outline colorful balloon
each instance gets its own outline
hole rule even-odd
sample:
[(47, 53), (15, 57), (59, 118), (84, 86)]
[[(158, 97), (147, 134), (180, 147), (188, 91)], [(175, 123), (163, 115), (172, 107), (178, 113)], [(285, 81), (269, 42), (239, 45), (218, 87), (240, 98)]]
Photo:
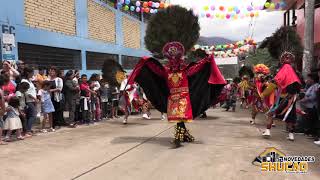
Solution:
[(224, 11), (224, 6), (220, 6), (219, 9), (220, 11)]
[(140, 7), (137, 7), (136, 10), (136, 12), (140, 12), (141, 11)]
[(141, 6), (141, 2), (140, 1), (136, 1), (136, 6), (139, 7)]
[(269, 8), (271, 4), (268, 2), (266, 2), (265, 5), (266, 8)]
[(211, 16), (210, 12), (209, 14), (208, 12), (206, 15), (207, 18), (210, 18)]
[(155, 3), (155, 8), (159, 8), (160, 7), (160, 3), (158, 2)]
[(270, 5), (270, 9), (275, 9), (275, 3), (271, 3)]
[(125, 11), (128, 11), (129, 10), (129, 6), (127, 5), (125, 5), (124, 8)]
[(252, 6), (248, 6), (247, 8), (247, 12), (248, 10), (249, 12), (253, 10)]
[(130, 6), (130, 11), (134, 11), (135, 10), (135, 6)]
[(120, 0), (120, 3), (123, 4), (125, 3), (125, 0)]
[(239, 8), (236, 12), (236, 14), (241, 14), (239, 13), (241, 12)]
[(213, 5), (209, 8), (213, 11), (215, 10), (215, 6)]
[(122, 6), (121, 2), (119, 2), (118, 1), (117, 6), (118, 9), (122, 8)]
[(164, 8), (165, 7), (165, 3), (164, 2), (160, 2), (160, 8)]
[(229, 14), (227, 14), (226, 17), (228, 19), (230, 19), (231, 15)]
[(148, 2), (144, 2), (143, 5), (144, 8), (148, 7)]
[(153, 2), (151, 1), (149, 1), (148, 4), (149, 7), (152, 7)]
[(130, 4), (130, 0), (125, 0), (125, 4), (128, 5)]
[(204, 10), (207, 11), (209, 10), (209, 6), (204, 6)]

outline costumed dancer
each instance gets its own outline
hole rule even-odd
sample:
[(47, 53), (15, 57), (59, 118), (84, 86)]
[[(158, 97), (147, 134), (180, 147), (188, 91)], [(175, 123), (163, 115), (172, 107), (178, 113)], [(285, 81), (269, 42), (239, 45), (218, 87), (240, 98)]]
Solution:
[[(160, 112), (167, 112), (168, 120), (171, 122), (177, 122), (175, 137), (175, 143), (176, 147), (180, 147), (180, 142), (192, 142), (194, 139), (185, 126), (184, 122), (191, 122), (195, 116), (196, 117), (202, 113), (205, 109), (209, 108), (213, 100), (218, 97), (218, 92), (220, 92), (225, 82), (216, 65), (212, 56), (203, 60), (192, 66), (187, 66), (183, 61), (184, 48), (182, 44), (178, 42), (172, 42), (165, 45), (163, 53), (169, 60), (168, 66), (164, 67), (157, 61), (152, 58), (145, 58), (140, 61), (136, 67), (135, 70), (130, 79), (129, 83), (137, 82), (144, 88), (147, 97)], [(204, 76), (206, 75), (201, 73), (207, 73), (208, 81), (201, 82), (207, 84), (199, 84), (199, 86), (195, 87), (195, 91), (199, 90), (199, 93), (194, 92), (190, 98), (190, 96), (193, 86), (190, 85), (196, 85), (197, 73)], [(156, 96), (157, 92), (151, 86), (159, 86), (157, 91), (161, 91), (160, 96)], [(160, 78), (158, 81), (151, 81), (159, 83), (151, 83), (150, 78)], [(202, 99), (206, 104), (206, 100), (209, 104), (205, 105), (201, 105)], [(202, 86), (208, 88), (208, 90), (198, 88)], [(210, 97), (204, 100), (203, 96)], [(207, 69), (207, 72), (201, 71)], [(146, 78), (150, 72), (149, 78)], [(200, 93), (200, 91), (204, 91), (204, 93)]]
[[(226, 83), (215, 62), (213, 56), (208, 57), (194, 63), (186, 64), (184, 56), (186, 52), (185, 49), (190, 50), (198, 40), (200, 27), (198, 21), (198, 17), (194, 16), (191, 10), (188, 10), (179, 6), (171, 6), (153, 15), (149, 21), (146, 33), (145, 42), (147, 49), (158, 57), (165, 57), (168, 62), (165, 67), (157, 60), (153, 57), (149, 58), (145, 57), (137, 64), (129, 78), (129, 84), (136, 82), (142, 87), (148, 99), (156, 109), (163, 113), (167, 113), (168, 122), (176, 122), (174, 141), (174, 147), (180, 147), (182, 142), (190, 142), (194, 141), (194, 137), (189, 132), (185, 125), (185, 122), (190, 122), (210, 107), (219, 95), (223, 87)], [(157, 35), (160, 31), (163, 35), (161, 36)]]
[(282, 66), (274, 78), (275, 84), (271, 83), (267, 88), (268, 89), (261, 94), (262, 98), (269, 95), (271, 91), (277, 87), (276, 94), (276, 99), (275, 103), (272, 107), (267, 114), (268, 116), (268, 121), (267, 128), (262, 135), (267, 138), (271, 136), (270, 130), (272, 126), (273, 122), (273, 118), (281, 119), (286, 122), (287, 128), (289, 132), (287, 139), (293, 141), (294, 139), (294, 126), (296, 122), (297, 117), (296, 112), (296, 103), (298, 95), (300, 91), (301, 86), (301, 82), (295, 71), (291, 65), (291, 63), (295, 61), (295, 56), (290, 52), (284, 52), (280, 58), (280, 62)]
[(251, 67), (245, 66), (243, 66), (239, 71), (239, 76), (241, 77), (241, 81), (238, 86), (239, 86), (240, 94), (241, 103), (240, 107), (248, 109), (250, 103), (249, 101), (250, 91), (251, 86), (250, 79), (254, 77), (254, 74)]
[(126, 78), (121, 82), (120, 89), (119, 110), (120, 109), (124, 114), (123, 124), (127, 124), (127, 121), (129, 116), (131, 112), (131, 104), (132, 98), (130, 98), (131, 91), (135, 90), (134, 89), (134, 87), (130, 85), (128, 85), (128, 79)]
[[(169, 122), (176, 122), (174, 141), (174, 148), (181, 147), (181, 142), (190, 142), (194, 141), (194, 137), (189, 132), (185, 125), (185, 122), (190, 122), (210, 107), (219, 95), (223, 87), (226, 83), (215, 62), (213, 56), (206, 58), (195, 63), (186, 64), (184, 58), (185, 52), (185, 48), (189, 50), (197, 41), (199, 37), (199, 27), (198, 18), (193, 15), (192, 11), (189, 11), (179, 6), (172, 6), (153, 15), (148, 24), (146, 39), (146, 45), (149, 50), (154, 53), (160, 54), (162, 49), (163, 56), (168, 60), (168, 64), (164, 66), (154, 58), (145, 58), (141, 59), (134, 69), (129, 79), (129, 84), (136, 82), (143, 88), (148, 99), (156, 109), (163, 113), (167, 112), (167, 117)], [(174, 27), (174, 32), (170, 32), (172, 36), (153, 36), (156, 34), (163, 34), (168, 33), (166, 27)], [(154, 42), (157, 38), (157, 46), (149, 45)], [(188, 28), (193, 30), (193, 34), (186, 32)], [(159, 27), (151, 27), (156, 24)], [(168, 18), (172, 21), (167, 21)], [(190, 42), (190, 37), (193, 40)]]
[(256, 75), (256, 77), (254, 79), (253, 96), (254, 94), (252, 105), (252, 119), (250, 122), (250, 124), (255, 124), (255, 119), (258, 113), (261, 112), (266, 112), (268, 109), (265, 103), (264, 99), (261, 98), (261, 95), (263, 91), (267, 84), (266, 77), (270, 72), (269, 68), (265, 65), (263, 64), (259, 64), (254, 67), (254, 72)]

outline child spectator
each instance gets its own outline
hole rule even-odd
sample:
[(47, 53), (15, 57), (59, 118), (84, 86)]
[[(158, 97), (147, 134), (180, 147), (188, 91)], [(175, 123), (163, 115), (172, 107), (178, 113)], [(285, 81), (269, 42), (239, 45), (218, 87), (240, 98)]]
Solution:
[(26, 96), (26, 106), (27, 104), (26, 113), (26, 131), (27, 131), (25, 136), (28, 137), (32, 136), (32, 128), (33, 124), (36, 119), (37, 112), (36, 109), (36, 103), (38, 102), (36, 88), (32, 81), (31, 81), (33, 77), (33, 69), (29, 67), (25, 67), (22, 81), (20, 82), (25, 82), (29, 84), (29, 88), (25, 94)]
[(111, 99), (111, 91), (108, 83), (103, 79), (99, 82), (101, 83), (100, 92), (100, 96), (102, 111), (102, 117), (108, 119), (110, 116)]
[(43, 114), (44, 119), (43, 119), (41, 127), (41, 132), (46, 133), (47, 131), (45, 128), (47, 120), (49, 123), (49, 130), (53, 132), (56, 130), (53, 127), (53, 123), (52, 112), (56, 111), (55, 110), (53, 104), (51, 100), (50, 90), (51, 84), (49, 81), (44, 81), (42, 85), (42, 89), (39, 90), (38, 95), (40, 97), (41, 103), (41, 110)]
[(19, 100), (20, 104), (19, 108), (20, 112), (20, 118), (22, 123), (23, 129), (24, 134), (26, 131), (26, 120), (25, 113), (26, 103), (26, 99), (25, 92), (30, 88), (29, 83), (25, 82), (23, 82), (19, 84), (17, 88), (19, 90), (17, 91), (16, 92), (16, 96)]
[(100, 87), (99, 79), (99, 75), (97, 74), (92, 74), (89, 81), (90, 83), (90, 89), (95, 92), (96, 92), (95, 94), (91, 94), (91, 107), (92, 121), (99, 121), (100, 119), (101, 113), (99, 97), (97, 95), (99, 91)]
[(24, 138), (21, 134), (22, 129), (22, 125), (21, 121), (19, 117), (20, 113), (19, 106), (20, 103), (18, 98), (16, 97), (11, 97), (9, 101), (8, 106), (6, 109), (7, 113), (7, 117), (4, 125), (4, 129), (8, 131), (7, 132), (5, 139), (7, 142), (11, 141), (11, 134), (13, 130), (16, 130), (16, 135), (18, 140), (23, 140)]
[(97, 93), (92, 90), (91, 90), (87, 81), (87, 75), (83, 74), (81, 77), (80, 92), (80, 110), (82, 114), (82, 121), (88, 125), (90, 124), (90, 100), (91, 94), (95, 94)]

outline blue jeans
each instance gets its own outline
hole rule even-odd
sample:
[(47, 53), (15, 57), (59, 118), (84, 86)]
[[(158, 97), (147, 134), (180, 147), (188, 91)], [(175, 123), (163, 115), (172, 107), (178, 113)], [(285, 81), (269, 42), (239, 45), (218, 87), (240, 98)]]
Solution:
[(35, 122), (37, 113), (36, 110), (36, 106), (35, 102), (29, 102), (25, 104), (27, 105), (26, 112), (26, 130), (27, 132), (31, 132), (33, 123)]

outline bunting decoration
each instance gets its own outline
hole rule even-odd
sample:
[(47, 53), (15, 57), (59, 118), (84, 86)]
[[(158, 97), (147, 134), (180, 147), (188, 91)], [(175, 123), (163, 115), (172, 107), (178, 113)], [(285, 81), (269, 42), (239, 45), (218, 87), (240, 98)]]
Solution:
[(119, 1), (117, 4), (118, 9), (122, 9), (121, 8), (125, 11), (139, 12), (144, 13), (148, 13), (152, 14), (157, 13), (159, 9), (163, 9), (168, 7), (169, 5), (168, 3), (162, 2), (144, 1), (139, 1), (123, 0), (119, 0)]
[(214, 54), (215, 57), (223, 57), (221, 58), (230, 57), (235, 57), (242, 54), (247, 53), (251, 50), (252, 50), (256, 49), (257, 43), (251, 38), (247, 38), (244, 40), (235, 42), (235, 43), (226, 44), (222, 45), (217, 45), (207, 46), (195, 45), (193, 49), (194, 51), (198, 49), (200, 49), (204, 50), (209, 54)]

